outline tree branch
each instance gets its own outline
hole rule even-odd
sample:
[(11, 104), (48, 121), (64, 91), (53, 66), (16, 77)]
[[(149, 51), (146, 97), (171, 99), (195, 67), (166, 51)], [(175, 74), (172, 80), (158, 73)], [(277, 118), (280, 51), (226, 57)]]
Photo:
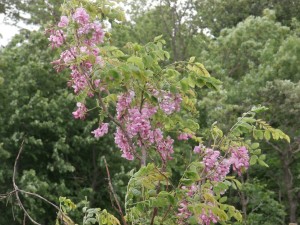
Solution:
[(111, 180), (111, 178), (109, 170), (105, 157), (104, 156), (104, 161), (105, 165), (108, 178), (108, 183), (111, 194), (112, 193), (114, 200), (117, 205), (118, 211), (121, 217), (122, 221), (124, 225), (127, 225), (121, 206), (118, 199), (117, 200), (117, 196), (114, 190)]
[(24, 206), (23, 203), (20, 198), (19, 193), (25, 194), (31, 196), (33, 196), (42, 200), (48, 204), (54, 207), (57, 211), (61, 213), (61, 217), (65, 217), (64, 213), (63, 213), (59, 207), (45, 198), (38, 194), (30, 192), (20, 189), (19, 188), (16, 183), (16, 178), (18, 162), (21, 154), (23, 150), (25, 140), (24, 138), (21, 144), (21, 145), (14, 163), (13, 174), (12, 180), (13, 186), (13, 190), (5, 194), (0, 194), (0, 200), (2, 200), (10, 197), (13, 195), (17, 196), (16, 197), (17, 203), (24, 213), (23, 222), (21, 222), (25, 225), (26, 221), (26, 217), (27, 218), (34, 224), (37, 225), (41, 225), (41, 224), (34, 220), (30, 215)]

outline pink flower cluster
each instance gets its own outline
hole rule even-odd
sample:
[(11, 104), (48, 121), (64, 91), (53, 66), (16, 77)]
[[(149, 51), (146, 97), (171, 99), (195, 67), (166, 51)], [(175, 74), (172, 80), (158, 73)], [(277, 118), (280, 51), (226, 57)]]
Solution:
[(192, 136), (191, 134), (184, 133), (180, 133), (177, 138), (179, 140), (187, 140), (193, 137)]
[[(208, 178), (214, 181), (220, 181), (224, 180), (226, 176), (230, 171), (230, 166), (232, 165), (234, 171), (237, 171), (240, 176), (242, 172), (242, 171), (248, 169), (249, 165), (249, 156), (248, 151), (245, 146), (241, 146), (243, 147), (229, 149), (231, 150), (228, 152), (230, 153), (228, 158), (221, 158), (220, 156), (220, 152), (216, 150), (213, 150), (209, 148), (205, 149), (204, 152), (205, 156), (204, 156), (203, 160), (205, 167), (205, 171), (207, 174)], [(194, 150), (198, 152), (198, 146), (196, 146)]]
[(61, 28), (68, 26), (69, 22), (69, 20), (67, 16), (62, 16), (59, 23), (58, 22), (58, 27), (62, 27)]
[(219, 162), (220, 151), (215, 151), (209, 148), (205, 150), (205, 155), (203, 159), (204, 164), (205, 166), (205, 170), (208, 176), (208, 178), (214, 181), (220, 181), (224, 180), (227, 174), (229, 173), (230, 169), (230, 164), (224, 159), (223, 161)]
[(104, 123), (95, 130), (90, 133), (94, 134), (95, 138), (99, 139), (98, 138), (103, 136), (108, 133), (108, 123)]
[(248, 151), (245, 146), (241, 146), (243, 147), (236, 148), (232, 148), (231, 151), (231, 161), (233, 168), (233, 170), (238, 172), (238, 173), (240, 176), (243, 170), (247, 170), (249, 167), (249, 156)]
[(132, 160), (134, 159), (134, 155), (133, 154), (135, 151), (135, 146), (131, 146), (129, 142), (128, 138), (123, 132), (120, 127), (117, 127), (117, 129), (115, 133), (115, 142), (120, 149), (121, 149), (122, 153), (121, 157), (122, 157), (128, 160)]
[(135, 95), (136, 94), (132, 91), (128, 92), (130, 93), (125, 93), (118, 96), (118, 99), (116, 107), (117, 114), (117, 118), (118, 120), (122, 120), (122, 118), (126, 113), (127, 115), (127, 109), (130, 108), (130, 105)]
[[(206, 174), (206, 178), (215, 181), (219, 182), (224, 180), (229, 172), (232, 165), (234, 171), (237, 171), (240, 176), (241, 172), (249, 167), (249, 155), (247, 150), (245, 146), (231, 148), (228, 153), (228, 158), (221, 157), (220, 151), (214, 150), (210, 148), (207, 148), (201, 144), (201, 145), (195, 147), (193, 152), (197, 154), (204, 153), (203, 161), (204, 165), (204, 170)], [(180, 202), (178, 210), (179, 212), (177, 215), (179, 224), (186, 224), (186, 220), (193, 214), (188, 210), (189, 198), (195, 198), (198, 192), (197, 188), (199, 187), (194, 184), (188, 187), (184, 186), (180, 188), (186, 192), (186, 197)], [(209, 209), (204, 209), (203, 207), (202, 213), (198, 216), (197, 216), (199, 224), (209, 225), (212, 223), (217, 223), (220, 219)], [(208, 206), (212, 206), (212, 202), (207, 202)], [(207, 190), (213, 195), (212, 189)]]
[(65, 38), (64, 32), (61, 30), (54, 30), (50, 31), (51, 34), (49, 38), (48, 39), (51, 43), (52, 48), (56, 48), (61, 46), (62, 45), (63, 45)]
[(136, 140), (137, 145), (140, 147), (147, 147), (154, 146), (157, 151), (160, 155), (163, 161), (170, 159), (173, 152), (173, 144), (174, 140), (170, 137), (164, 138), (162, 132), (159, 128), (153, 129), (151, 123), (151, 119), (153, 115), (157, 112), (157, 107), (154, 107), (146, 103), (141, 108), (137, 107), (130, 107), (135, 94), (132, 90), (128, 93), (118, 96), (117, 107), (116, 105), (117, 115), (117, 120), (122, 124), (127, 135), (126, 137), (124, 133), (119, 127), (115, 135), (115, 142), (122, 151), (123, 152), (122, 157), (123, 157), (129, 160), (133, 160), (133, 153), (137, 146), (130, 146), (129, 140)]
[(218, 222), (219, 218), (216, 215), (215, 216), (211, 210), (204, 211), (206, 210), (202, 209), (202, 213), (199, 216), (199, 223), (203, 225), (210, 225), (211, 223), (215, 223), (214, 224)]
[(87, 112), (87, 110), (86, 106), (82, 103), (78, 102), (77, 105), (77, 110), (72, 113), (75, 119), (84, 119)]
[(205, 148), (205, 146), (201, 144), (199, 145), (194, 147), (193, 151), (195, 154), (199, 154), (203, 153), (203, 151)]
[(169, 92), (163, 91), (161, 91), (158, 97), (159, 105), (162, 110), (168, 115), (169, 115), (176, 111), (180, 111), (180, 105), (182, 101), (181, 95), (179, 94), (173, 94)]
[(81, 25), (84, 25), (88, 23), (89, 21), (89, 15), (84, 8), (77, 8), (75, 12), (72, 17), (74, 21), (75, 21)]
[(155, 96), (158, 100), (161, 111), (162, 110), (168, 115), (169, 115), (176, 111), (180, 111), (182, 99), (181, 95), (179, 93), (175, 94), (172, 93), (167, 91), (161, 91), (154, 89), (152, 91), (153, 96)]
[(184, 200), (180, 202), (179, 207), (178, 209), (179, 213), (177, 213), (178, 219), (179, 217), (178, 224), (186, 224), (187, 219), (191, 216), (192, 216), (192, 213), (189, 211), (188, 206), (188, 201)]
[[(58, 27), (63, 28), (67, 27), (70, 22), (76, 23), (78, 27), (76, 31), (80, 45), (71, 47), (62, 52), (59, 59), (53, 62), (58, 72), (65, 67), (69, 67), (71, 70), (71, 79), (69, 82), (69, 86), (73, 87), (75, 93), (78, 93), (89, 88), (88, 83), (92, 69), (92, 62), (88, 59), (92, 59), (93, 63), (96, 64), (102, 65), (103, 61), (99, 54), (100, 51), (96, 44), (102, 43), (104, 38), (104, 32), (100, 23), (96, 21), (90, 22), (89, 16), (84, 8), (77, 8), (74, 14), (69, 18), (66, 16), (62, 16), (60, 22), (58, 23)], [(49, 39), (53, 47), (58, 47), (62, 45), (66, 37), (63, 32), (60, 28), (59, 30), (50, 30), (51, 35)], [(79, 64), (78, 58), (83, 59)], [(90, 92), (92, 91), (86, 91), (91, 95)]]
[(194, 184), (188, 187), (186, 186), (182, 186), (181, 189), (187, 191), (187, 195), (190, 197), (192, 197), (197, 191), (198, 190), (196, 185)]
[[(91, 97), (93, 96), (93, 92), (91, 88), (100, 88), (98, 82), (98, 86), (92, 82), (91, 73), (93, 69), (93, 64), (97, 64), (102, 65), (103, 63), (101, 56), (99, 55), (100, 51), (96, 44), (102, 43), (104, 38), (104, 32), (100, 23), (96, 21), (90, 23), (90, 19), (89, 15), (84, 8), (77, 8), (71, 17), (62, 16), (58, 24), (59, 29), (55, 30), (55, 29), (50, 30), (50, 34), (49, 40), (53, 48), (55, 47), (59, 47), (64, 44), (66, 37), (63, 30), (71, 23), (76, 23), (76, 31), (78, 38), (78, 42), (76, 46), (72, 46), (62, 52), (59, 59), (52, 62), (58, 72), (65, 68), (69, 68), (71, 70), (70, 79), (68, 85), (73, 88), (75, 93), (78, 94), (83, 91), (87, 93)], [(77, 119), (84, 119), (87, 111), (87, 109), (83, 103), (77, 103), (78, 109), (72, 114)], [(99, 127), (94, 133), (96, 137), (100, 137), (101, 132)]]
[[(192, 185), (188, 187), (184, 186), (181, 187), (182, 190), (186, 191), (187, 197), (187, 198), (183, 200), (179, 203), (179, 207), (178, 209), (179, 213), (177, 213), (178, 219), (178, 224), (186, 224), (187, 220), (191, 215), (192, 217), (192, 213), (188, 208), (189, 203), (187, 199), (190, 197), (190, 198), (194, 198), (194, 197), (197, 193), (198, 189), (196, 185)], [(219, 219), (216, 215), (215, 216), (211, 210), (204, 210), (204, 208), (203, 207), (202, 212), (200, 215), (197, 215), (199, 225), (200, 224), (210, 225), (212, 223), (217, 223)], [(209, 202), (205, 203), (211, 206), (212, 206), (212, 203)]]

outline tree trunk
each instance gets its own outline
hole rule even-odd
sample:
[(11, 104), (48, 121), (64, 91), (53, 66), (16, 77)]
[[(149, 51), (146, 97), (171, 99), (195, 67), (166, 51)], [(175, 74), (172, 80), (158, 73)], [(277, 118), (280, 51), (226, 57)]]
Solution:
[(290, 223), (296, 223), (297, 221), (296, 213), (297, 211), (297, 200), (293, 190), (294, 189), (293, 176), (289, 168), (292, 160), (291, 159), (289, 150), (284, 152), (282, 152), (281, 157), (283, 169), (283, 175), (284, 187), (286, 191), (288, 200), (289, 210), (289, 217)]

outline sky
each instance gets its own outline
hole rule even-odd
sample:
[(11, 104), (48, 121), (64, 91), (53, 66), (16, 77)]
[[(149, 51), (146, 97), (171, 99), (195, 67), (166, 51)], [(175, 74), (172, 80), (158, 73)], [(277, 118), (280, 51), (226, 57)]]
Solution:
[(37, 29), (37, 26), (30, 26), (23, 24), (25, 23), (19, 22), (17, 25), (17, 26), (7, 24), (4, 20), (4, 14), (0, 14), (0, 33), (2, 37), (0, 37), (0, 46), (4, 46), (11, 40), (13, 36), (17, 34), (21, 28), (26, 28), (32, 30)]
[(4, 23), (4, 15), (2, 14), (0, 14), (0, 33), (2, 37), (0, 39), (0, 45), (4, 46), (5, 45), (6, 45), (11, 38), (18, 32), (18, 28), (14, 26), (8, 25)]

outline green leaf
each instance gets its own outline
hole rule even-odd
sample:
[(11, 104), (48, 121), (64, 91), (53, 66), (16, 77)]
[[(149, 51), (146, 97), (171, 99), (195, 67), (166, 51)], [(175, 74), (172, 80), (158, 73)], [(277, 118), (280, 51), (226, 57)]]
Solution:
[(266, 167), (269, 167), (263, 160), (259, 159), (258, 160), (259, 165)]
[(266, 155), (265, 154), (261, 154), (263, 155), (260, 155), (259, 159), (261, 160), (265, 160), (266, 159)]
[(114, 70), (110, 70), (108, 73), (110, 76), (116, 80), (118, 80), (120, 77), (120, 75), (118, 71)]
[(134, 196), (138, 197), (141, 196), (141, 192), (138, 190), (134, 188), (132, 190), (131, 188), (131, 192)]
[(257, 129), (253, 130), (253, 136), (255, 139), (259, 139), (262, 140), (264, 136), (264, 134), (262, 130), (258, 130)]
[(156, 42), (162, 39), (163, 35), (158, 35), (160, 36), (156, 36), (154, 39), (154, 42)]
[(218, 202), (223, 203), (227, 201), (227, 198), (228, 197), (224, 196), (218, 200), (220, 201)]
[(195, 61), (195, 57), (194, 56), (190, 58), (188, 62), (191, 63), (193, 63)]
[(254, 106), (253, 106), (251, 110), (253, 112), (258, 113), (263, 112), (268, 110), (268, 108), (264, 106), (256, 106), (258, 107)]
[(258, 157), (257, 155), (252, 155), (250, 159), (250, 165), (255, 165), (257, 163)]
[(251, 145), (251, 149), (257, 149), (259, 147), (259, 143), (252, 143)]
[(264, 136), (267, 141), (269, 141), (271, 137), (270, 131), (266, 130), (264, 133)]
[(147, 55), (143, 57), (143, 62), (145, 66), (145, 67), (150, 68), (152, 67), (155, 62), (153, 58), (149, 55)]
[(144, 69), (144, 64), (142, 58), (136, 56), (132, 56), (126, 60), (128, 61), (126, 62), (133, 63), (139, 67), (140, 69)]
[(185, 92), (189, 90), (189, 82), (188, 78), (184, 78), (180, 81), (181, 89)]
[(193, 180), (189, 179), (182, 178), (180, 181), (183, 185), (188, 186), (192, 185), (194, 182)]
[(235, 210), (234, 214), (233, 212), (233, 216), (237, 221), (241, 222), (243, 219), (242, 214), (237, 210)]
[(261, 149), (257, 149), (252, 153), (256, 155), (260, 155), (261, 153)]
[(198, 173), (193, 171), (187, 171), (185, 174), (186, 178), (190, 179), (194, 181), (200, 180), (200, 177)]

